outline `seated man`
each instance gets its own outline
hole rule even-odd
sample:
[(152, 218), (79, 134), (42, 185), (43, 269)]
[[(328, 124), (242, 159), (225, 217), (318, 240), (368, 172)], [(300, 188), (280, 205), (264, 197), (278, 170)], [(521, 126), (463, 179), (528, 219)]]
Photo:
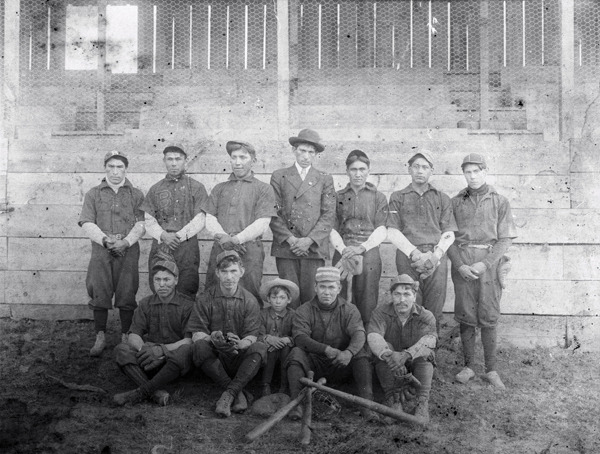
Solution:
[(248, 403), (243, 389), (265, 363), (267, 354), (267, 344), (256, 342), (260, 327), (260, 309), (258, 303), (252, 294), (239, 285), (240, 280), (244, 273), (244, 268), (240, 257), (236, 251), (223, 251), (216, 258), (216, 273), (218, 284), (207, 289), (205, 293), (196, 303), (186, 331), (193, 336), (193, 363), (221, 387), (225, 389), (216, 405), (216, 413), (223, 417), (230, 417), (231, 411), (241, 412), (247, 409)]
[(135, 390), (114, 395), (114, 400), (118, 405), (133, 404), (150, 397), (159, 405), (168, 405), (169, 394), (161, 388), (166, 384), (187, 373), (191, 366), (191, 338), (185, 334), (185, 329), (191, 314), (194, 300), (176, 290), (179, 272), (175, 262), (159, 261), (152, 268), (155, 295), (144, 298), (134, 313), (127, 343), (121, 343), (115, 348), (116, 360), (122, 371), (139, 386)]
[[(291, 398), (296, 398), (300, 393), (302, 386), (299, 379), (307, 376), (309, 371), (314, 371), (314, 379), (316, 380), (324, 376), (329, 380), (342, 379), (352, 375), (357, 384), (359, 396), (373, 400), (372, 383), (372, 371), (368, 353), (363, 347), (365, 343), (365, 331), (359, 311), (354, 305), (346, 302), (339, 294), (341, 290), (340, 271), (337, 267), (321, 267), (316, 270), (315, 283), (316, 296), (308, 302), (300, 306), (296, 311), (292, 329), (295, 346), (286, 359), (286, 365)], [(378, 419), (378, 414), (361, 406), (361, 414), (369, 420), (374, 421)], [(288, 416), (295, 421), (302, 418), (302, 406), (296, 406)]]
[(375, 366), (376, 372), (386, 397), (386, 404), (392, 408), (403, 410), (400, 398), (405, 386), (411, 383), (407, 375), (408, 371), (414, 375), (412, 383), (421, 382), (416, 385), (417, 404), (414, 415), (428, 422), (429, 418), (428, 403), (433, 373), (434, 350), (437, 340), (436, 321), (432, 313), (415, 303), (419, 283), (414, 281), (409, 275), (403, 274), (393, 281), (390, 290), (392, 301), (378, 306), (372, 313), (368, 328), (367, 342), (372, 352), (378, 359)]

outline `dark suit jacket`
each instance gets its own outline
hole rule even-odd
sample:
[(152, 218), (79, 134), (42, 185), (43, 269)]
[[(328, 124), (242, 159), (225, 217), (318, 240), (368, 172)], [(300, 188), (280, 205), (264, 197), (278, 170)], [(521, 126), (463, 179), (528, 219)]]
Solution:
[(329, 259), (329, 235), (335, 220), (336, 212), (336, 196), (332, 176), (311, 167), (303, 182), (296, 167), (292, 165), (291, 167), (277, 170), (272, 175), (270, 182), (274, 189), (277, 206), (278, 216), (272, 218), (270, 225), (273, 235), (273, 241), (271, 255), (281, 258), (300, 259), (290, 249), (289, 245), (286, 241), (290, 236), (303, 237), (309, 237), (314, 241), (309, 250), (307, 258), (316, 258)]

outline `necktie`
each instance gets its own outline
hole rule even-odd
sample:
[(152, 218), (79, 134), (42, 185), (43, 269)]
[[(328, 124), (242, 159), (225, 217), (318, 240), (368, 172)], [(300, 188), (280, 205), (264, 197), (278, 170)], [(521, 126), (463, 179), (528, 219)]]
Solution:
[(306, 168), (302, 168), (300, 175), (303, 182), (305, 179), (307, 174), (307, 170)]

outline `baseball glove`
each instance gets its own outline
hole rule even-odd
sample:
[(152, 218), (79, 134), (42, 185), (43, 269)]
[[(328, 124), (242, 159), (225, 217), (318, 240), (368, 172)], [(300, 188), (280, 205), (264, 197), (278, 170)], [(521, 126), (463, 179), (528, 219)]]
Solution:
[(356, 275), (362, 274), (363, 270), (363, 255), (356, 255), (351, 258), (346, 258), (342, 257), (335, 266), (340, 269), (341, 275), (341, 280), (349, 279), (349, 277)]
[(512, 267), (511, 258), (504, 254), (501, 258), (497, 267), (497, 277), (502, 289), (506, 289), (506, 278)]
[(313, 394), (313, 404), (312, 408), (315, 419), (322, 421), (327, 421), (337, 416), (340, 412), (342, 407), (338, 401), (332, 396), (325, 392), (316, 389)]

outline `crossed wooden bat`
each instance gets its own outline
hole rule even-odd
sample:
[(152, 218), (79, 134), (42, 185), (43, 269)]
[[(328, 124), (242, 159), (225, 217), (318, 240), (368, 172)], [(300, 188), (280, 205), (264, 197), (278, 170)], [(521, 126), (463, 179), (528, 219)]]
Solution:
[(302, 445), (309, 445), (311, 437), (312, 409), (312, 395), (316, 389), (330, 394), (348, 402), (362, 406), (400, 421), (425, 426), (425, 422), (420, 418), (414, 416), (367, 399), (347, 393), (325, 386), (326, 381), (324, 377), (315, 382), (313, 381), (314, 375), (313, 371), (309, 371), (309, 378), (300, 378), (300, 382), (305, 386), (297, 397), (281, 408), (266, 421), (256, 427), (246, 435), (246, 441), (252, 442), (267, 432), (279, 422), (283, 420), (290, 411), (305, 400), (300, 437), (300, 441)]

